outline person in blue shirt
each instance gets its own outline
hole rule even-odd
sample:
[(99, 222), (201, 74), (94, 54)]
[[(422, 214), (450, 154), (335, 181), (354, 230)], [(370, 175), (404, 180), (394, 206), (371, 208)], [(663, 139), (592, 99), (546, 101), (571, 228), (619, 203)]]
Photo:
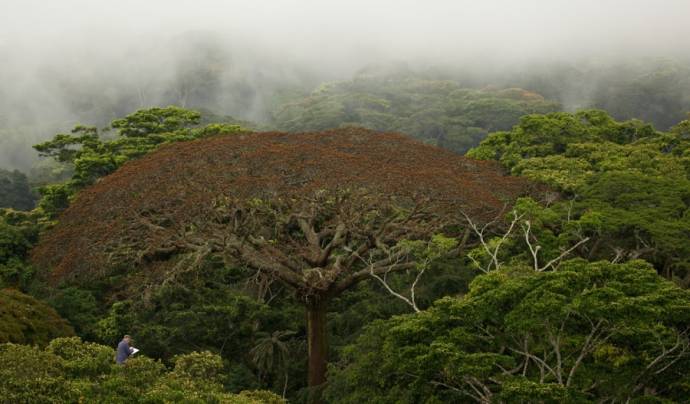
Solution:
[(128, 335), (124, 335), (123, 339), (119, 343), (117, 347), (116, 354), (116, 363), (121, 365), (125, 363), (125, 362), (132, 353), (134, 348), (130, 347), (131, 337)]

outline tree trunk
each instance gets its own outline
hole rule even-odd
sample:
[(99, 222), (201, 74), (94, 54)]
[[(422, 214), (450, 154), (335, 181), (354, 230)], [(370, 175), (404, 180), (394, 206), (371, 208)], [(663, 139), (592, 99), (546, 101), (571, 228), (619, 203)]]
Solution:
[(320, 386), (326, 382), (327, 359), (328, 348), (327, 343), (326, 314), (327, 303), (325, 298), (322, 300), (316, 300), (307, 304), (307, 320), (308, 342), (308, 385), (310, 389), (309, 401), (312, 404), (322, 403), (321, 398)]

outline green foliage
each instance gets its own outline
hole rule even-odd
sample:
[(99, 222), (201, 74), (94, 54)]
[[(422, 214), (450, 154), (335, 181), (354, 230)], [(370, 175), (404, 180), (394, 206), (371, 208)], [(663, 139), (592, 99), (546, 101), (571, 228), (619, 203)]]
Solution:
[(618, 259), (643, 258), (653, 263), (659, 272), (684, 284), (690, 284), (690, 245), (687, 241), (690, 233), (690, 141), (686, 134), (689, 121), (683, 121), (667, 133), (655, 132), (651, 126), (638, 121), (617, 122), (602, 111), (593, 110), (574, 114), (560, 113), (526, 116), (512, 131), (494, 133), (467, 154), (477, 158), (498, 160), (515, 174), (548, 184), (565, 195), (570, 201), (559, 201), (545, 209), (534, 204), (524, 211), (534, 216), (546, 214), (549, 218), (541, 221), (539, 232), (549, 232), (553, 237), (572, 238), (576, 233), (591, 239), (586, 248), (579, 252), (591, 259)]
[(0, 343), (10, 342), (15, 343), (45, 345), (53, 338), (73, 335), (73, 331), (69, 324), (56, 313), (54, 309), (30, 296), (13, 289), (0, 289)]
[(562, 112), (552, 113), (544, 115), (528, 115), (521, 118), (519, 124), (509, 132), (499, 132), (492, 134), (477, 147), (468, 153), (469, 157), (484, 158), (495, 158), (511, 169), (523, 159), (535, 157), (543, 157), (565, 153), (568, 146), (574, 144), (607, 142), (618, 144), (625, 144), (649, 137), (653, 137), (657, 134), (650, 125), (637, 121), (616, 122), (603, 111), (595, 110), (587, 110), (573, 114)]
[(20, 210), (29, 210), (34, 207), (35, 197), (30, 186), (26, 175), (17, 170), (11, 171), (0, 169), (0, 209), (5, 208), (10, 208)]
[[(434, 299), (451, 294), (423, 313), (373, 323), (360, 337), (361, 329), (372, 321), (410, 311), (375, 283), (360, 285), (332, 302), (328, 315), (333, 365), (327, 395), (332, 402), (464, 402), (488, 388), (493, 402), (586, 402), (603, 399), (637, 402), (679, 401), (690, 394), (687, 351), (688, 294), (656, 277), (647, 265), (636, 260), (623, 264), (566, 262), (550, 273), (527, 272), (531, 260), (520, 226), (501, 248), (502, 270), (476, 279), (468, 296), (462, 297), (472, 276), (463, 257), (446, 257), (459, 241), (437, 234), (431, 242), (405, 241), (401, 244), (427, 272), (416, 292), (419, 308), (429, 307)], [(554, 258), (585, 236), (591, 240), (571, 253), (588, 259), (627, 260), (643, 256), (659, 271), (679, 282), (690, 282), (690, 209), (690, 121), (683, 121), (665, 134), (639, 121), (617, 122), (601, 111), (526, 116), (509, 132), (520, 114), (552, 111), (556, 106), (525, 90), (467, 90), (451, 82), (401, 78), (390, 80), (361, 76), (351, 82), (326, 85), (306, 99), (285, 104), (273, 117), (282, 129), (301, 130), (355, 123), (377, 129), (408, 131), (423, 140), (461, 151), (476, 143), (490, 131), (499, 129), (469, 153), (472, 157), (498, 160), (513, 173), (546, 183), (566, 197), (542, 204), (525, 197), (514, 206), (530, 227), (542, 261)], [(120, 300), (118, 275), (98, 283), (48, 289), (49, 303), (71, 322), (79, 336), (114, 345), (125, 332), (136, 336), (136, 346), (162, 362), (135, 356), (123, 367), (113, 366), (112, 348), (69, 338), (56, 339), (45, 349), (0, 345), (0, 350), (0, 371), (0, 396), (22, 403), (35, 399), (47, 402), (285, 402), (268, 391), (228, 392), (256, 388), (284, 389), (298, 399), (305, 371), (303, 315), (289, 293), (277, 286), (256, 286), (243, 270), (211, 263), (126, 300)], [(199, 128), (199, 113), (174, 107), (140, 110), (111, 124), (119, 136), (109, 137), (92, 127), (81, 127), (36, 147), (42, 154), (75, 171), (69, 182), (44, 186), (38, 209), (32, 213), (5, 211), (0, 216), (0, 285), (27, 289), (35, 274), (25, 259), (41, 228), (68, 205), (75, 192), (131, 160), (167, 143), (238, 132), (236, 125), (210, 124)], [(0, 336), (15, 335), (3, 340), (43, 344), (58, 334), (44, 329), (65, 322), (41, 303), (12, 290), (2, 290), (0, 301)], [(407, 293), (416, 271), (389, 276), (392, 288)], [(590, 330), (602, 321), (596, 344), (584, 349)], [(539, 361), (520, 353), (527, 349), (549, 366), (539, 370)], [(586, 353), (567, 384), (569, 374), (581, 352)], [(469, 252), (480, 261), (487, 258), (480, 248)], [(558, 356), (552, 348), (555, 340), (561, 347)], [(487, 240), (495, 247), (501, 236)], [(29, 380), (32, 370), (41, 377)], [(15, 364), (27, 362), (26, 371)]]
[(0, 209), (0, 288), (11, 287), (26, 291), (34, 279), (35, 272), (31, 265), (26, 262), (30, 249), (38, 239), (38, 235), (43, 226), (41, 222), (41, 215), (33, 211), (29, 212), (17, 211), (10, 209)]
[(288, 361), (294, 348), (294, 344), (291, 344), (291, 339), (296, 333), (292, 331), (276, 331), (269, 335), (260, 336), (257, 340), (255, 345), (249, 353), (252, 361), (256, 366), (259, 371), (259, 379), (265, 378), (268, 374), (273, 376), (273, 378), (284, 375), (286, 384), (287, 382), (289, 365)]
[[(74, 287), (69, 287), (60, 289), (51, 290), (50, 296), (47, 300), (49, 304), (59, 312), (61, 316), (68, 320), (73, 327), (78, 335), (84, 338), (95, 339), (97, 335), (97, 323), (102, 313), (101, 305), (91, 291)], [(123, 332), (116, 336), (114, 335), (107, 340), (112, 342), (125, 333)]]
[(50, 184), (40, 188), (41, 199), (39, 200), (38, 207), (40, 212), (49, 218), (54, 218), (59, 213), (68, 207), (70, 202), (70, 199), (76, 191), (77, 187), (70, 181), (58, 184)]
[(76, 401), (77, 396), (65, 379), (62, 370), (62, 362), (59, 357), (35, 347), (11, 344), (0, 344), (0, 395), (3, 401), (10, 403), (60, 403), (68, 401)]
[(220, 356), (207, 352), (195, 352), (174, 358), (175, 365), (173, 370), (162, 378), (145, 396), (144, 402), (176, 402), (180, 401), (204, 403), (209, 402), (223, 402), (234, 398), (229, 395), (223, 393), (221, 381), (222, 377), (223, 362)]
[(191, 379), (198, 379), (216, 382), (221, 382), (221, 372), (223, 368), (223, 363), (221, 357), (208, 351), (203, 352), (197, 352), (176, 356), (173, 360), (175, 365), (173, 373), (174, 375)]
[(40, 190), (42, 196), (39, 206), (49, 217), (53, 217), (68, 206), (71, 198), (79, 189), (91, 184), (99, 178), (111, 173), (127, 161), (141, 156), (157, 148), (162, 144), (189, 140), (221, 134), (237, 133), (243, 129), (233, 124), (216, 123), (198, 127), (201, 116), (198, 112), (173, 106), (163, 108), (157, 107), (137, 111), (123, 118), (112, 121), (111, 127), (117, 131), (117, 138), (104, 137), (96, 127), (77, 125), (70, 134), (57, 134), (53, 139), (33, 146), (41, 156), (53, 158), (55, 161), (73, 166), (74, 170), (72, 178), (65, 183), (44, 186)]
[(65, 374), (72, 378), (89, 377), (95, 377), (110, 370), (114, 356), (114, 349), (105, 346), (87, 342), (82, 342), (80, 338), (76, 337), (69, 338), (57, 338), (51, 341), (46, 348), (45, 351), (56, 355), (64, 360), (64, 370)]
[[(290, 303), (290, 298), (277, 298), (273, 310), (249, 295), (251, 290), (243, 290), (243, 286), (252, 282), (240, 270), (207, 265), (198, 271), (188, 273), (162, 287), (150, 289), (150, 296), (139, 296), (113, 304), (104, 316), (95, 312), (97, 326), (93, 329), (96, 337), (110, 345), (117, 343), (123, 334), (132, 334), (136, 339), (136, 346), (149, 355), (173, 363), (179, 355), (201, 350), (220, 351), (226, 367), (232, 370), (222, 382), (231, 390), (252, 389), (258, 386), (271, 387), (274, 380), (260, 374), (250, 352), (263, 335), (288, 327), (295, 329), (301, 326), (303, 313), (299, 306)], [(89, 294), (82, 289), (70, 288), (60, 301), (61, 307), (69, 308), (72, 301), (77, 298), (75, 292), (80, 289), (83, 295)], [(290, 371), (301, 372), (302, 362), (289, 361)], [(280, 376), (280, 387), (274, 387), (282, 389), (283, 369), (274, 369)], [(295, 381), (302, 381), (301, 377), (294, 377)]]
[[(306, 367), (306, 345), (301, 341), (304, 337), (303, 310), (290, 293), (273, 286), (271, 304), (260, 304), (247, 294), (254, 289), (242, 289), (254, 281), (238, 271), (209, 266), (176, 280), (161, 288), (150, 290), (148, 299), (135, 298), (115, 303), (106, 317), (100, 321), (97, 335), (110, 345), (115, 344), (125, 332), (136, 337), (136, 346), (154, 357), (170, 360), (175, 355), (187, 353), (191, 350), (221, 350), (223, 360), (233, 369), (224, 383), (234, 390), (254, 388), (270, 388), (275, 391), (282, 391), (287, 373), (289, 391), (294, 395), (303, 385)], [(329, 317), (333, 358), (337, 358), (343, 345), (353, 340), (364, 326), (373, 319), (409, 312), (409, 308), (392, 297), (377, 283), (362, 285), (334, 302)], [(423, 308), (439, 297), (465, 290), (471, 272), (458, 266), (462, 262), (456, 258), (445, 262), (432, 261), (428, 270), (431, 275), (423, 279), (417, 289), (417, 301)], [(455, 240), (437, 235), (432, 243), (416, 243), (420, 257), (435, 257), (455, 245)], [(397, 288), (409, 287), (415, 276), (415, 272), (390, 277), (389, 281)]]
[(544, 113), (557, 110), (558, 105), (544, 100), (540, 95), (520, 89), (512, 88), (501, 90), (492, 89), (476, 90), (467, 89), (452, 81), (428, 80), (412, 75), (374, 75), (360, 74), (350, 81), (324, 84), (306, 97), (289, 101), (273, 111), (273, 123), (278, 129), (292, 131), (321, 130), (344, 126), (355, 125), (383, 131), (397, 131), (411, 135), (423, 141), (456, 151), (463, 152), (474, 146), (491, 131), (510, 129), (522, 115), (533, 113)]
[[(192, 274), (180, 281), (151, 291), (152, 295), (146, 299), (133, 298), (113, 304), (106, 316), (99, 321), (96, 333), (101, 340), (113, 345), (125, 334), (136, 336), (138, 346), (150, 354), (160, 358), (169, 359), (176, 355), (190, 352), (192, 348), (196, 350), (216, 350), (223, 346), (223, 356), (234, 361), (242, 362), (252, 346), (251, 340), (257, 331), (257, 322), (269, 321), (270, 317), (267, 312), (267, 307), (241, 291), (227, 278), (223, 276), (223, 270), (207, 269), (199, 273)], [(280, 326), (280, 320), (274, 317), (275, 327)]]
[(280, 397), (275, 394), (268, 391), (262, 390), (247, 390), (239, 393), (239, 396), (261, 403), (266, 404), (285, 404), (288, 402), (286, 400)]
[(462, 298), (443, 298), (425, 312), (375, 323), (351, 346), (346, 349), (345, 360), (338, 366), (332, 366), (326, 395), (334, 401), (346, 403), (365, 400), (380, 402), (463, 402), (484, 395), (486, 399), (510, 402), (588, 402), (606, 398), (619, 402), (650, 395), (660, 399), (677, 400), (687, 396), (687, 373), (690, 368), (690, 357), (687, 325), (690, 320), (690, 293), (657, 276), (648, 264), (641, 261), (619, 264), (573, 260), (562, 264), (557, 272), (537, 273), (511, 268), (475, 278), (468, 295)]
[(457, 239), (440, 234), (437, 234), (432, 236), (430, 241), (426, 242), (419, 240), (402, 240), (398, 245), (416, 257), (416, 262), (418, 267), (423, 267), (427, 266), (432, 262), (441, 258), (448, 254), (452, 250), (457, 247), (458, 243)]
[(5, 209), (0, 209), (0, 288), (5, 287), (16, 288), (26, 292), (33, 283), (35, 276), (35, 270), (27, 261), (30, 250), (37, 240), (40, 232), (47, 223), (42, 214), (35, 210), (28, 212)]
[(201, 117), (199, 112), (188, 110), (174, 106), (170, 106), (165, 108), (152, 108), (138, 111), (123, 118), (112, 121), (111, 126), (118, 130), (119, 135), (126, 137), (145, 137), (154, 134), (170, 133), (178, 130), (198, 124)]
[(25, 285), (31, 275), (24, 260), (31, 246), (30, 236), (23, 228), (9, 224), (5, 218), (0, 215), (0, 287), (17, 286)]
[(552, 404), (556, 404), (565, 402), (574, 404), (579, 403), (588, 403), (592, 400), (588, 400), (586, 394), (579, 394), (570, 390), (559, 384), (555, 383), (541, 383), (524, 379), (522, 380), (508, 380), (501, 386), (501, 390), (496, 398), (502, 402), (515, 402), (524, 403), (535, 402)]
[(113, 365), (113, 361), (107, 373), (100, 375), (97, 380), (89, 379), (77, 379), (72, 384), (80, 387), (80, 395), (95, 402), (105, 402), (124, 403), (132, 401), (141, 401), (141, 397), (152, 389), (160, 379), (168, 373), (168, 369), (159, 361), (137, 354), (138, 356), (128, 359), (124, 366)]
[(281, 404), (286, 401), (271, 393), (263, 391), (244, 391), (239, 394), (233, 394), (225, 390), (218, 381), (222, 363), (219, 356), (208, 353), (195, 353), (179, 357), (173, 370), (169, 370), (161, 363), (145, 357), (130, 358), (124, 366), (114, 364), (114, 349), (105, 346), (84, 342), (77, 338), (60, 338), (52, 341), (45, 350), (34, 347), (11, 344), (0, 344), (0, 397), (5, 401), (16, 403), (44, 402), (49, 403), (78, 402), (95, 402), (126, 403), (131, 402), (154, 403), (184, 402), (189, 403), (220, 403), (247, 404), (270, 403)]

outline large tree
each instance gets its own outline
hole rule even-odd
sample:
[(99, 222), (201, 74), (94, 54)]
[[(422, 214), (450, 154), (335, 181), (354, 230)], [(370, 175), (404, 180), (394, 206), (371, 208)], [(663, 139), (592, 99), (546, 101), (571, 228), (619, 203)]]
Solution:
[[(687, 239), (690, 232), (690, 121), (682, 121), (668, 132), (657, 132), (648, 124), (634, 120), (622, 122), (615, 121), (603, 111), (589, 110), (576, 113), (560, 113), (526, 116), (510, 132), (495, 132), (469, 153), (472, 157), (498, 160), (514, 174), (548, 184), (566, 196), (566, 200), (556, 201), (546, 210), (532, 203), (524, 210), (532, 222), (534, 233), (541, 233), (541, 240), (556, 236), (564, 241), (587, 236), (591, 241), (577, 252), (587, 259), (602, 259), (618, 261), (634, 258), (642, 258), (652, 263), (661, 274), (686, 286), (690, 286), (690, 244)], [(519, 254), (525, 250), (521, 244), (514, 252)]]
[(462, 402), (497, 403), (685, 402), (690, 392), (688, 373), (690, 369), (690, 293), (656, 275), (649, 264), (639, 260), (616, 265), (605, 261), (591, 262), (577, 259), (564, 262), (557, 271), (537, 272), (528, 267), (510, 266), (475, 278), (466, 296), (443, 298), (422, 313), (373, 323), (346, 352), (339, 366), (334, 368), (326, 395), (341, 403), (375, 402), (380, 403), (458, 403)]
[(61, 217), (57, 226), (43, 237), (33, 254), (35, 263), (51, 269), (54, 281), (77, 279), (120, 279), (110, 292), (116, 297), (146, 291), (155, 285), (174, 281), (181, 272), (192, 271), (211, 260), (228, 265), (243, 265), (294, 289), (295, 297), (306, 307), (309, 357), (309, 386), (319, 386), (326, 380), (326, 313), (329, 301), (354, 285), (373, 276), (382, 277), (391, 272), (418, 269), (419, 244), (431, 243), (436, 234), (454, 235), (465, 231), (458, 227), (460, 210), (477, 218), (493, 217), (517, 196), (532, 190), (526, 181), (504, 175), (496, 163), (471, 160), (431, 146), (427, 146), (397, 134), (383, 134), (354, 127), (330, 132), (294, 134), (274, 133), (244, 134), (162, 146), (158, 151), (123, 166), (118, 171), (83, 191)]

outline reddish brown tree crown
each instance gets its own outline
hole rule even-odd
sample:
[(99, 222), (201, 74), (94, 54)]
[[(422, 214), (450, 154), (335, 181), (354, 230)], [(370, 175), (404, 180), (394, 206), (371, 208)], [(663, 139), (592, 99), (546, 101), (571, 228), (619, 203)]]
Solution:
[(367, 275), (364, 270), (406, 265), (394, 245), (401, 239), (422, 239), (455, 223), (461, 210), (477, 218), (493, 217), (518, 196), (531, 192), (532, 186), (522, 179), (505, 175), (496, 163), (469, 159), (394, 133), (381, 133), (359, 128), (347, 128), (317, 133), (286, 134), (276, 132), (230, 135), (168, 145), (140, 159), (125, 164), (122, 168), (81, 192), (33, 251), (33, 262), (51, 271), (53, 281), (82, 277), (99, 278), (113, 271), (127, 271), (131, 282), (166, 278), (175, 270), (191, 266), (212, 253), (278, 277), (306, 298), (314, 294), (338, 293)]

